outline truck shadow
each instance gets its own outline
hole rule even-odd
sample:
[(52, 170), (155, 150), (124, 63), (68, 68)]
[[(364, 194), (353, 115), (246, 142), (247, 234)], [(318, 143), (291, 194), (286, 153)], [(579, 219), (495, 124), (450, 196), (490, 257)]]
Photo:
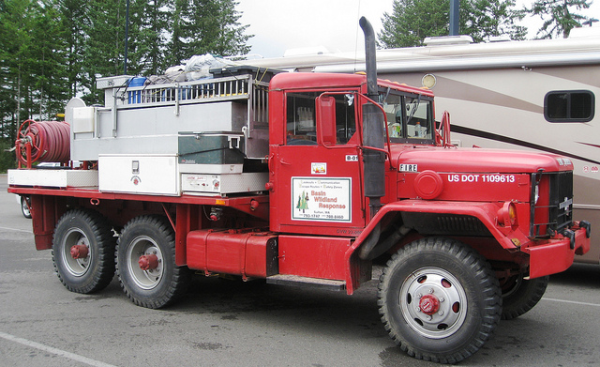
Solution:
[(583, 264), (575, 263), (567, 271), (557, 274), (552, 275), (550, 278), (550, 284), (565, 285), (576, 285), (580, 287), (584, 287), (594, 289), (600, 289), (600, 265), (592, 264)]

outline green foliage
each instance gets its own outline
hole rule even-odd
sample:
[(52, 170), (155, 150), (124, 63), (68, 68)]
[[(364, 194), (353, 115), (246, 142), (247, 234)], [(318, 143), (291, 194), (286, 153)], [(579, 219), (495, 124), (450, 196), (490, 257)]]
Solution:
[(379, 44), (384, 48), (418, 46), (423, 44), (423, 40), (427, 37), (439, 36), (448, 34), (449, 18), (449, 0), (395, 0), (393, 6), (393, 11), (392, 15), (385, 13), (382, 19), (383, 29), (379, 34)]
[(537, 34), (540, 38), (551, 38), (554, 36), (560, 36), (567, 37), (572, 29), (576, 27), (581, 27), (581, 22), (587, 19), (585, 16), (571, 12), (571, 8), (578, 10), (589, 8), (591, 2), (587, 0), (536, 0), (530, 9), (525, 10), (529, 13), (535, 16), (539, 16), (544, 22)]
[(5, 173), (9, 169), (16, 168), (16, 157), (14, 151), (9, 150), (14, 146), (7, 141), (9, 140), (0, 141), (0, 173)]
[(481, 42), (490, 37), (497, 37), (503, 35), (507, 35), (513, 40), (525, 40), (527, 32), (526, 27), (516, 25), (515, 22), (524, 18), (525, 14), (524, 10), (516, 10), (516, 0), (476, 0), (467, 4), (468, 8), (461, 15), (464, 21), (464, 29), (463, 33), (470, 35), (475, 42)]
[[(449, 0), (395, 0), (392, 14), (385, 13), (382, 19), (383, 29), (378, 35), (380, 47), (387, 48), (418, 46), (423, 45), (424, 38), (449, 35)], [(525, 12), (515, 10), (515, 0), (463, 0), (460, 5), (459, 20), (460, 35), (471, 35), (475, 42), (480, 42), (489, 37), (504, 35), (509, 35), (511, 39), (520, 40), (525, 38), (527, 28), (515, 25), (515, 20), (523, 18)]]
[(174, 16), (171, 24), (172, 34), (171, 42), (167, 45), (170, 64), (175, 65), (192, 56), (209, 53), (220, 56), (244, 55), (250, 51), (250, 47), (245, 43), (253, 36), (244, 34), (248, 26), (238, 23), (242, 15), (234, 9), (238, 3), (232, 0), (175, 0), (173, 11)]
[[(119, 75), (124, 73), (125, 29), (128, 0), (0, 0), (0, 141), (12, 146), (20, 123), (29, 118), (40, 120), (54, 120), (57, 113), (62, 113), (68, 100), (76, 95), (82, 97), (87, 104), (102, 103), (104, 99), (103, 93), (95, 88), (98, 77)], [(246, 42), (252, 36), (244, 35), (247, 27), (239, 24), (240, 15), (235, 9), (237, 2), (230, 0), (129, 0), (128, 75), (162, 74), (168, 66), (177, 64), (195, 54), (236, 55), (250, 52)]]

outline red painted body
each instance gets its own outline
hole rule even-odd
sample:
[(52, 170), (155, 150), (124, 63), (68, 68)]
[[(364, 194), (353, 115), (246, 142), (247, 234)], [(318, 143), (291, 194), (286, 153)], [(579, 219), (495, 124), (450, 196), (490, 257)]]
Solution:
[[(50, 249), (55, 225), (68, 208), (81, 207), (97, 210), (116, 227), (121, 227), (136, 216), (150, 214), (166, 215), (175, 230), (176, 264), (205, 272), (266, 278), (277, 274), (345, 281), (347, 292), (352, 294), (364, 280), (370, 279), (371, 263), (358, 255), (374, 232), (400, 222), (411, 227), (412, 231), (387, 250), (392, 252), (412, 240), (431, 235), (457, 238), (471, 246), (500, 267), (513, 268), (534, 278), (562, 271), (571, 265), (574, 253), (584, 253), (590, 248), (586, 230), (575, 223), (571, 228), (576, 233), (573, 249), (569, 239), (558, 233), (546, 235), (548, 227), (544, 220), (549, 214), (550, 177), (542, 179), (537, 190), (532, 189), (535, 174), (568, 173), (574, 169), (570, 162), (555, 155), (473, 149), (459, 149), (449, 146), (448, 126), (444, 125), (434, 133), (432, 125), (426, 131), (428, 138), (399, 139), (385, 138), (385, 194), (381, 199), (382, 207), (373, 217), (369, 211), (370, 200), (365, 196), (363, 125), (362, 105), (366, 103), (366, 76), (358, 75), (288, 73), (275, 76), (271, 81), (269, 95), (269, 129), (270, 143), (268, 161), (269, 181), (263, 194), (232, 197), (183, 195), (179, 197), (152, 195), (121, 194), (71, 188), (62, 189), (10, 186), (8, 192), (31, 196), (36, 249)], [(324, 96), (306, 105), (315, 107), (316, 135), (310, 135), (311, 145), (291, 145), (290, 120), (297, 119), (290, 103), (305, 103), (298, 95)], [(378, 82), (383, 97), (389, 89), (406, 100), (418, 96), (420, 101), (428, 101), (433, 122), (433, 95), (431, 91), (404, 86), (387, 81)], [(340, 101), (346, 98), (344, 113), (354, 114), (347, 121), (356, 125), (345, 130), (347, 140), (341, 141), (335, 119), (341, 116), (340, 104), (336, 105), (335, 98)], [(223, 216), (206, 216), (206, 210), (213, 207), (223, 208)], [(142, 267), (152, 268), (154, 259), (139, 259)], [(432, 311), (436, 310), (436, 299), (423, 300)], [(532, 211), (533, 195), (539, 196), (538, 208)], [(539, 223), (537, 236), (532, 230), (532, 221)], [(388, 118), (393, 118), (394, 113), (384, 110)], [(509, 209), (516, 213), (516, 218), (509, 217)]]
[(202, 270), (208, 275), (212, 272), (241, 275), (245, 278), (250, 277), (266, 277), (277, 273), (276, 235), (266, 232), (251, 232), (200, 230), (188, 232), (187, 239), (187, 250), (188, 266), (193, 269)]

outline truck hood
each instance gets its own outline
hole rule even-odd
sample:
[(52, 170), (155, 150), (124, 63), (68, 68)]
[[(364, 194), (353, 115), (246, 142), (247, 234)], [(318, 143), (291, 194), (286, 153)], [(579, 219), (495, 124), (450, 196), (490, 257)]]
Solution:
[(566, 171), (573, 170), (573, 165), (570, 159), (561, 156), (548, 153), (538, 153), (509, 150), (495, 150), (476, 148), (450, 148), (428, 147), (412, 147), (408, 149), (404, 147), (392, 147), (392, 163), (400, 171), (410, 171), (421, 172), (425, 170), (432, 170), (436, 172), (461, 172), (476, 173), (480, 172), (499, 173), (533, 173), (542, 169), (546, 172)]

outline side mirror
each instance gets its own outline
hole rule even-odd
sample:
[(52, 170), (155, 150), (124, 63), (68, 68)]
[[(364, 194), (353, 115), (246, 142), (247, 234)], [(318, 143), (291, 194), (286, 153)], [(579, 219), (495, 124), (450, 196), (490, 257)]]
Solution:
[(448, 111), (444, 111), (440, 124), (435, 133), (436, 141), (436, 145), (447, 147), (452, 145), (450, 137), (450, 116)]
[(321, 95), (316, 100), (317, 134), (321, 144), (326, 145), (336, 145), (336, 101), (334, 97), (330, 95)]

